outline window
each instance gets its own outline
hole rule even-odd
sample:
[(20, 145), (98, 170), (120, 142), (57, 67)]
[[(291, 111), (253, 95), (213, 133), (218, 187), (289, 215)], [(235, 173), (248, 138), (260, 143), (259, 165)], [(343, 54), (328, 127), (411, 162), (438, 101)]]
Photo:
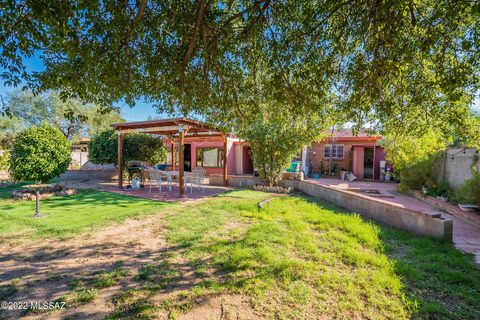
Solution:
[(332, 145), (324, 145), (324, 158), (332, 158), (339, 159), (344, 158), (344, 145), (339, 144), (336, 144)]
[(211, 147), (207, 148), (196, 148), (196, 165), (199, 167), (216, 167), (218, 168), (223, 167), (223, 148), (214, 148)]
[(324, 158), (330, 158), (330, 145), (325, 145), (324, 148)]

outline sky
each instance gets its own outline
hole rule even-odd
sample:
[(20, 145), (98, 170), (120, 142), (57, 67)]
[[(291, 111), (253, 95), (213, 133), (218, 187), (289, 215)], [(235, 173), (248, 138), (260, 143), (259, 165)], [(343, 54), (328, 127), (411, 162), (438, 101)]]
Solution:
[[(146, 120), (150, 117), (168, 117), (169, 115), (165, 114), (161, 114), (157, 113), (152, 104), (140, 100), (136, 103), (135, 107), (131, 108), (124, 103), (117, 103), (115, 106), (120, 108), (120, 112), (122, 117), (127, 121), (141, 121)], [(32, 58), (24, 59), (24, 62), (28, 72), (41, 71), (45, 69), (45, 68), (40, 58), (40, 53), (35, 54)], [(5, 98), (10, 93), (16, 90), (22, 90), (19, 88), (11, 87), (3, 85), (5, 84), (1, 80), (0, 85), (0, 95)], [(0, 73), (6, 71), (0, 68)]]
[[(161, 117), (165, 118), (172, 117), (171, 115), (158, 113), (154, 108), (152, 103), (147, 103), (143, 101), (139, 100), (133, 108), (124, 103), (118, 103), (114, 106), (119, 107), (121, 115), (126, 121), (141, 121), (146, 120), (150, 117)], [(45, 68), (40, 58), (40, 53), (35, 54), (32, 58), (24, 59), (25, 66), (29, 72), (40, 71), (44, 70)], [(19, 88), (8, 87), (4, 86), (3, 82), (0, 82), (0, 96), (5, 97), (10, 93)], [(480, 99), (478, 96), (474, 103), (473, 108), (476, 112), (480, 113)], [(0, 73), (6, 71), (0, 68)]]

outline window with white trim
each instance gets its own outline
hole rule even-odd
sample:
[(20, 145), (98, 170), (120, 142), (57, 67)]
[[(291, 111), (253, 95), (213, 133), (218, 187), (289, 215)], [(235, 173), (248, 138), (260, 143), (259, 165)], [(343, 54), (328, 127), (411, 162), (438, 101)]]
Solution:
[(336, 144), (332, 145), (329, 144), (325, 145), (324, 146), (324, 158), (327, 158), (340, 159), (344, 158), (344, 145), (342, 144)]
[(223, 159), (224, 155), (223, 148), (211, 147), (196, 147), (196, 159), (197, 167), (204, 167), (223, 168)]

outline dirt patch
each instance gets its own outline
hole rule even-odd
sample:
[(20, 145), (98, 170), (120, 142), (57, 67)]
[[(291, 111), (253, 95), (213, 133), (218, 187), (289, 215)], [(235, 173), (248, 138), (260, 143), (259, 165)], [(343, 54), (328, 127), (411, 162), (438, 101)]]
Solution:
[[(4, 310), (0, 312), (0, 319), (24, 317), (28, 319), (62, 319), (66, 318), (85, 319), (100, 319), (119, 311), (115, 302), (122, 294), (135, 291), (144, 292), (144, 287), (156, 283), (162, 283), (163, 279), (157, 277), (165, 277), (164, 285), (155, 290), (149, 291), (148, 300), (156, 310), (154, 318), (169, 318), (174, 311), (182, 319), (214, 318), (230, 319), (254, 318), (248, 296), (217, 294), (189, 300), (187, 309), (169, 308), (169, 302), (175, 300), (180, 301), (188, 295), (188, 290), (200, 282), (201, 278), (181, 257), (181, 249), (169, 246), (165, 240), (162, 224), (163, 215), (159, 214), (140, 220), (128, 220), (119, 225), (64, 241), (56, 240), (43, 240), (39, 243), (7, 243), (0, 254), (0, 300), (9, 301), (67, 301), (68, 306), (65, 310), (46, 311), (30, 310), (26, 311)], [(141, 281), (149, 271), (154, 278), (150, 283)], [(171, 272), (165, 272), (167, 266)]]

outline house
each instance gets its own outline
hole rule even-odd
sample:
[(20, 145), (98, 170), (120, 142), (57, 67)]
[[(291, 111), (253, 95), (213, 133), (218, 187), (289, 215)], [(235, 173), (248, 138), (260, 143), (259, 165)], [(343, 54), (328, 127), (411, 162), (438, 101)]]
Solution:
[[(125, 123), (112, 125), (117, 132), (141, 132), (159, 135), (163, 137), (167, 155), (166, 164), (168, 169), (178, 170), (180, 161), (178, 150), (180, 142), (178, 136), (173, 135), (179, 123), (192, 129), (184, 136), (183, 166), (184, 171), (192, 171), (198, 167), (204, 168), (208, 176), (226, 176), (254, 175), (254, 169), (251, 151), (247, 141), (240, 139), (233, 134), (221, 133), (200, 122), (185, 118), (178, 118), (174, 119), (167, 119)], [(354, 136), (350, 130), (342, 130), (319, 142), (315, 142), (309, 147), (303, 148), (293, 160), (300, 163), (300, 170), (310, 177), (312, 173), (330, 174), (342, 170), (353, 172), (358, 179), (381, 179), (381, 163), (385, 161), (385, 156), (383, 148), (377, 144), (382, 136), (374, 136), (361, 132)], [(202, 130), (201, 134), (194, 130)], [(227, 166), (224, 171), (224, 162)]]
[(329, 137), (319, 142), (312, 143), (308, 155), (310, 171), (314, 173), (321, 173), (321, 175), (328, 175), (342, 170), (346, 171), (350, 171), (359, 179), (363, 179), (382, 180), (385, 169), (385, 153), (383, 148), (377, 144), (382, 137), (379, 135), (370, 135), (366, 132), (360, 132), (356, 135), (352, 134), (351, 130), (341, 130), (336, 132)]
[[(223, 158), (225, 154), (225, 146), (223, 137), (214, 136), (212, 137), (186, 137), (184, 144), (184, 170), (188, 172), (193, 170), (197, 167), (201, 167), (205, 169), (207, 175), (221, 175), (223, 172)], [(232, 135), (226, 137), (227, 171), (228, 175), (252, 175), (254, 172), (250, 148), (247, 143), (236, 137)], [(169, 139), (165, 139), (164, 142), (167, 157), (166, 162), (167, 166), (171, 168), (172, 165), (172, 153), (174, 162), (177, 169), (179, 164), (178, 153), (178, 142), (174, 143), (175, 147), (173, 154), (172, 151), (172, 143)]]

